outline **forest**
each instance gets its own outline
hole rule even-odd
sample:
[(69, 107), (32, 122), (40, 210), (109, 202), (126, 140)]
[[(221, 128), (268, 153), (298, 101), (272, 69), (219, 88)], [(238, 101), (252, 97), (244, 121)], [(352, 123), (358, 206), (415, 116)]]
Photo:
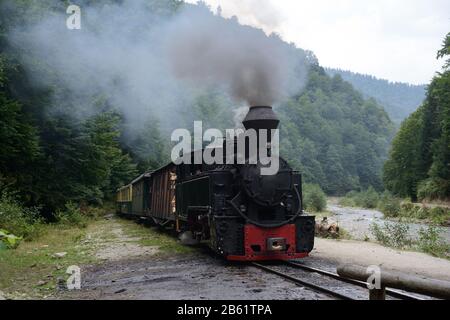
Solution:
[(366, 97), (373, 97), (382, 105), (394, 123), (399, 124), (420, 106), (425, 98), (426, 85), (415, 85), (397, 82), (391, 82), (387, 80), (377, 78), (373, 76), (337, 69), (326, 68), (327, 73), (333, 76), (337, 74), (350, 83)]
[(389, 157), (384, 167), (383, 178), (386, 188), (401, 197), (409, 197), (413, 200), (434, 199), (448, 200), (450, 196), (450, 32), (445, 38), (442, 48), (438, 51), (437, 58), (446, 59), (442, 72), (437, 73), (427, 88), (425, 101), (418, 109), (403, 122), (393, 142)]
[[(108, 87), (96, 82), (95, 74), (89, 73), (74, 86), (68, 79), (74, 76), (76, 70), (87, 68), (88, 61), (77, 59), (77, 50), (67, 50), (67, 62), (52, 59), (53, 51), (64, 50), (58, 47), (42, 52), (22, 41), (26, 35), (17, 37), (46, 19), (64, 16), (68, 1), (5, 0), (0, 4), (0, 185), (3, 203), (12, 198), (49, 219), (72, 203), (79, 205), (101, 205), (105, 201), (112, 201), (116, 189), (146, 170), (156, 169), (170, 159), (170, 130), (182, 127), (191, 128), (194, 120), (202, 120), (205, 126), (223, 129), (235, 126), (237, 103), (218, 88), (199, 89), (194, 92), (192, 99), (175, 99), (171, 92), (167, 92), (167, 100), (144, 101), (139, 98), (139, 87), (129, 90), (137, 94), (124, 96), (120, 71), (128, 74), (130, 70), (121, 69), (117, 76), (105, 67), (102, 82), (107, 78)], [(448, 70), (436, 76), (428, 90), (426, 100), (422, 107), (403, 123), (399, 133), (394, 141), (389, 160), (383, 169), (395, 131), (395, 126), (379, 101), (359, 92), (339, 75), (329, 76), (312, 54), (276, 38), (280, 46), (288, 48), (297, 58), (307, 61), (308, 71), (304, 83), (298, 83), (297, 93), (275, 105), (275, 109), (281, 120), (281, 152), (294, 168), (301, 171), (305, 182), (317, 184), (329, 195), (342, 195), (352, 190), (364, 190), (371, 187), (381, 191), (386, 187), (396, 194), (415, 197), (419, 193), (438, 188), (438, 194), (433, 193), (426, 196), (449, 196), (449, 81)], [(152, 0), (146, 2), (145, 10), (138, 13), (151, 17), (145, 26), (134, 25), (115, 36), (137, 41), (141, 28), (149, 28), (157, 33), (158, 22), (177, 13), (183, 6), (191, 6), (180, 1)], [(85, 32), (115, 34), (109, 25), (98, 25), (100, 18), (87, 19), (76, 41), (83, 39)], [(115, 0), (87, 1), (79, 1), (80, 6), (113, 8), (131, 2)], [(161, 87), (154, 96), (166, 96), (164, 82), (158, 73), (144, 76), (155, 79)], [(133, 66), (132, 58), (125, 54), (120, 56), (120, 67)], [(60, 32), (65, 38), (71, 35), (62, 22)], [(412, 138), (418, 129), (421, 133), (421, 141)], [(403, 171), (405, 153), (407, 157), (408, 172)], [(227, 19), (227, 23), (238, 24), (237, 19)], [(440, 51), (440, 56), (448, 55), (448, 45), (446, 50)], [(161, 105), (154, 113), (150, 105)], [(142, 105), (137, 109), (126, 109), (131, 105)], [(137, 67), (130, 72), (140, 72)]]

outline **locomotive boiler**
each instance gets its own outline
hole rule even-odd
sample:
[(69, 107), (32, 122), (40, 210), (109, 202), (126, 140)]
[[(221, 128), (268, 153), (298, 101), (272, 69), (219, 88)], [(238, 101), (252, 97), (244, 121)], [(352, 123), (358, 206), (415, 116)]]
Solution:
[[(242, 261), (273, 260), (287, 260), (306, 257), (313, 248), (315, 220), (313, 216), (309, 216), (303, 211), (302, 200), (302, 183), (300, 173), (293, 170), (283, 158), (279, 157), (279, 171), (273, 175), (261, 175), (261, 169), (265, 166), (259, 161), (253, 162), (247, 157), (244, 162), (233, 161), (229, 164), (178, 164), (170, 163), (162, 168), (142, 175), (128, 185), (118, 190), (117, 201), (117, 211), (122, 214), (135, 215), (148, 218), (161, 225), (175, 229), (179, 233), (201, 242), (207, 243), (211, 249), (229, 260)], [(251, 107), (243, 122), (245, 129), (259, 131), (263, 129), (272, 130), (278, 127), (279, 121), (271, 107), (266, 106)], [(231, 143), (236, 152), (238, 141), (224, 141), (224, 152), (226, 143)], [(270, 136), (266, 146), (270, 147)], [(230, 156), (223, 152), (224, 158)]]

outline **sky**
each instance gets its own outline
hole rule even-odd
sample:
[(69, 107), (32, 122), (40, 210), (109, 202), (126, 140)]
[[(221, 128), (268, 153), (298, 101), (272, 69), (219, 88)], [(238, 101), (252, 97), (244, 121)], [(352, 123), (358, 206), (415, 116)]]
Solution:
[[(249, 25), (263, 29), (268, 34), (276, 31), (285, 41), (295, 43), (298, 47), (313, 51), (322, 66), (337, 68), (368, 74), (392, 81), (420, 84), (428, 84), (436, 71), (440, 71), (444, 61), (436, 60), (436, 53), (441, 47), (444, 37), (450, 30), (450, 0), (444, 0), (240, 0), (204, 0), (215, 13), (220, 5), (222, 17), (236, 16), (241, 24)], [(194, 4), (198, 0), (187, 0)]]

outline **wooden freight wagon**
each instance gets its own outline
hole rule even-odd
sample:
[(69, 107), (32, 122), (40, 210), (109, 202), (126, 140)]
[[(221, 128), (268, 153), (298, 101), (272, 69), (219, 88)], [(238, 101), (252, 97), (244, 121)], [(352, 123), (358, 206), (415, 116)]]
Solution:
[(151, 196), (150, 215), (157, 223), (164, 224), (176, 220), (176, 211), (175, 188), (177, 178), (176, 171), (176, 167), (172, 162), (166, 166), (154, 171), (151, 176)]

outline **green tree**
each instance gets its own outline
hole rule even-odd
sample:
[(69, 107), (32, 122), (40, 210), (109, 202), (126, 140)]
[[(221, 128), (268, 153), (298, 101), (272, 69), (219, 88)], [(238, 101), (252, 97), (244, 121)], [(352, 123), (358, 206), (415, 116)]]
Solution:
[(353, 189), (366, 189), (371, 186), (379, 190), (382, 190), (382, 167), (384, 160), (387, 156), (387, 149), (393, 134), (394, 127), (385, 111), (373, 100), (366, 100), (339, 76), (329, 77), (320, 66), (314, 65), (310, 70), (305, 88), (299, 95), (290, 99), (277, 110), (281, 120), (281, 148), (282, 154), (294, 167), (302, 172), (306, 182), (317, 183), (329, 194), (344, 194)]
[(100, 193), (94, 192), (94, 194), (102, 194), (97, 201), (105, 198), (111, 198), (117, 188), (131, 180), (136, 174), (136, 168), (128, 154), (124, 154), (119, 144), (120, 134), (119, 127), (120, 119), (117, 115), (111, 112), (99, 114), (86, 122), (85, 129), (89, 137), (89, 141), (87, 153), (87, 160), (84, 167), (86, 174), (85, 176), (87, 180), (83, 182), (86, 185), (91, 185), (94, 190), (98, 189)]
[(408, 196), (415, 199), (418, 184), (423, 174), (419, 171), (420, 163), (419, 159), (420, 151), (420, 142), (417, 136), (422, 126), (422, 107), (403, 122), (399, 131), (393, 141), (389, 157), (384, 166), (384, 173), (383, 178), (386, 188), (391, 191), (400, 196)]
[(36, 128), (29, 117), (23, 113), (22, 105), (11, 96), (7, 72), (8, 67), (8, 63), (5, 58), (0, 55), (0, 153), (0, 187), (4, 188), (7, 186), (16, 190), (20, 189), (26, 200), (30, 200), (29, 195), (32, 178), (32, 171), (31, 167), (34, 161), (40, 157), (40, 153), (38, 133)]
[[(424, 104), (403, 123), (393, 143), (389, 159), (384, 166), (384, 181), (387, 189), (398, 195), (408, 196), (415, 200), (420, 196), (420, 198), (440, 198), (444, 199), (450, 197), (450, 81), (449, 58), (448, 58), (442, 72), (436, 74), (428, 88)], [(450, 52), (450, 32), (444, 40), (443, 48), (438, 53), (438, 58), (448, 57)]]
[(130, 134), (122, 139), (122, 143), (124, 147), (130, 154), (134, 162), (137, 163), (137, 168), (139, 172), (144, 172), (150, 170), (156, 170), (171, 160), (166, 156), (169, 154), (163, 141), (159, 127), (159, 122), (155, 119), (150, 119), (144, 123), (143, 127)]

